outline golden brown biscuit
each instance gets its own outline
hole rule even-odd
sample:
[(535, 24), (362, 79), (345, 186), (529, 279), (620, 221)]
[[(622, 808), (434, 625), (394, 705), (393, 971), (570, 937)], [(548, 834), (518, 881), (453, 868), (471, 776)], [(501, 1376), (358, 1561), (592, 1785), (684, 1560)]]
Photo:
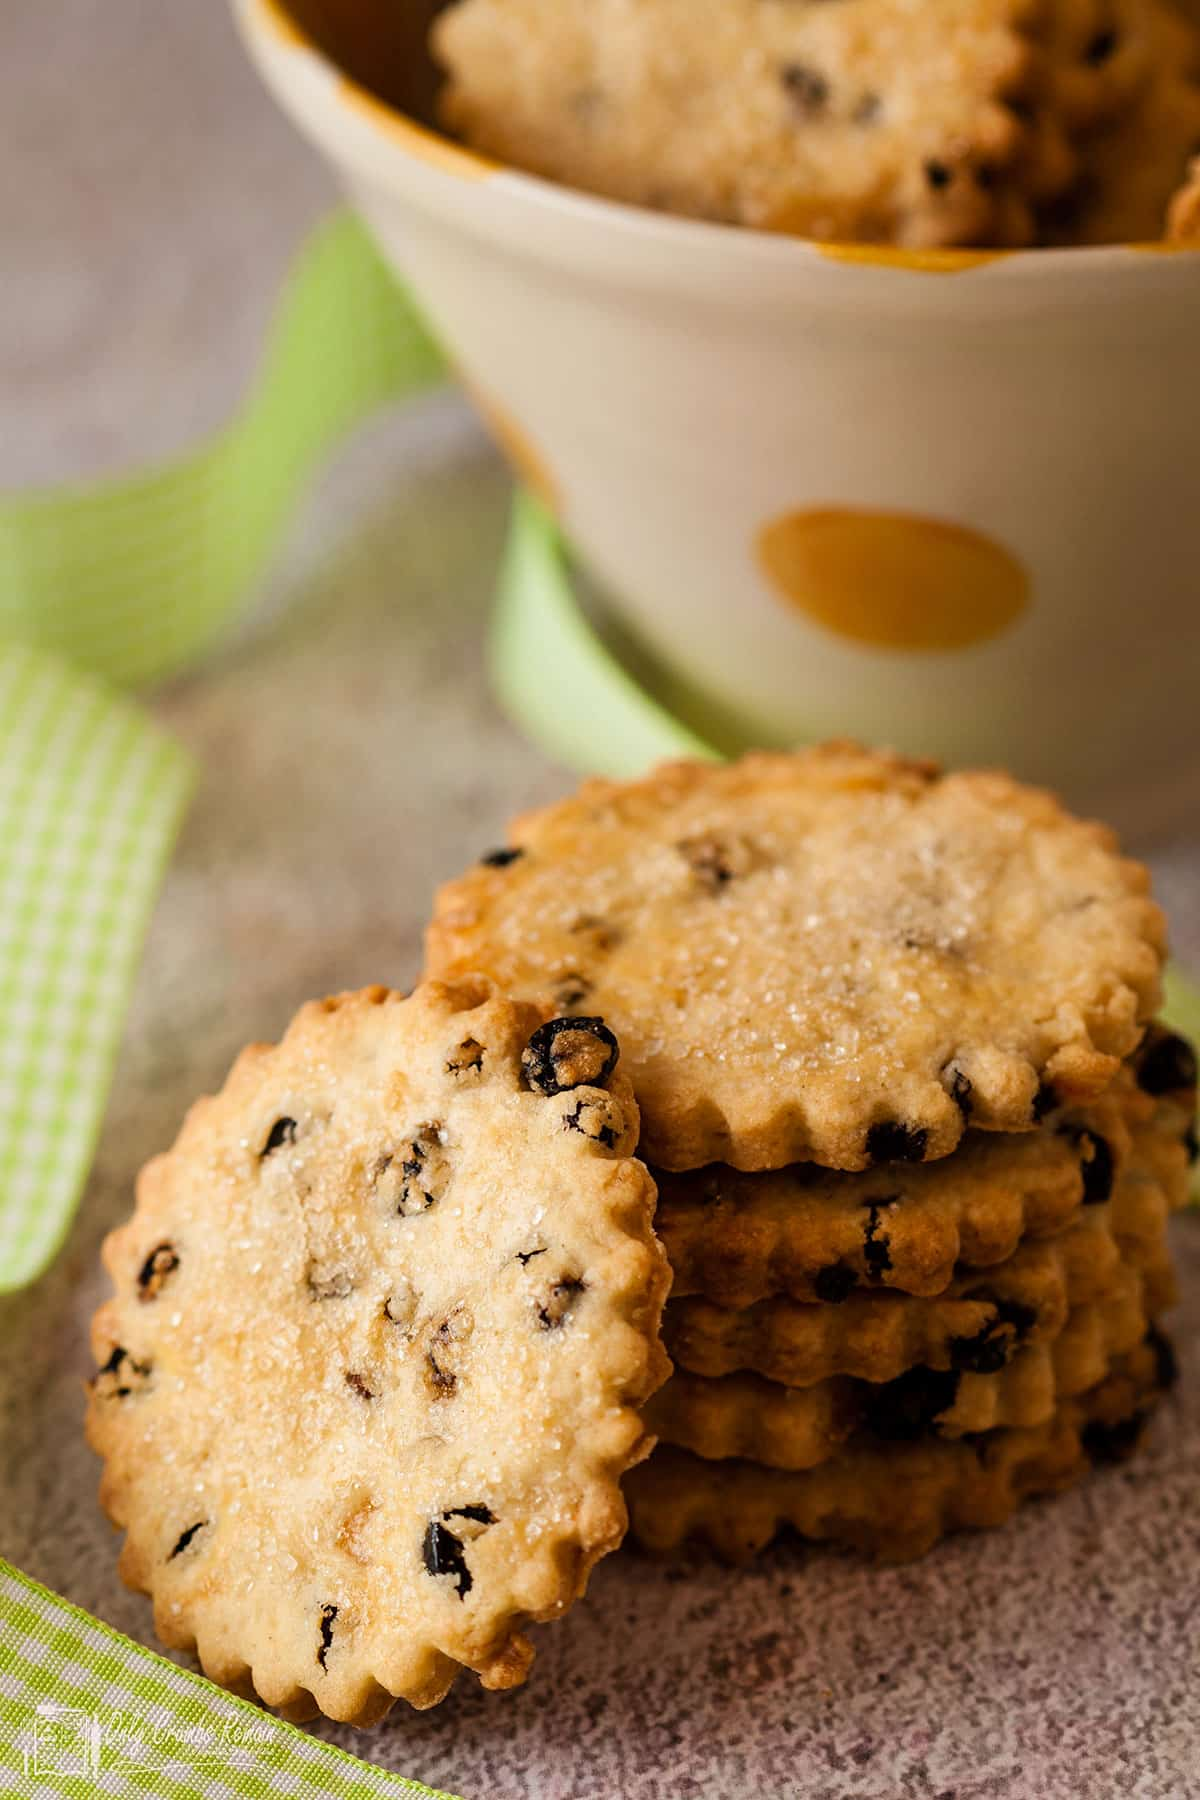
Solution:
[(657, 1226), (672, 1265), (674, 1299), (700, 1294), (724, 1307), (743, 1308), (780, 1294), (801, 1302), (841, 1302), (866, 1287), (931, 1297), (947, 1289), (957, 1270), (1001, 1265), (1024, 1240), (1059, 1231), (1084, 1208), (1103, 1206), (1121, 1185), (1144, 1183), (1157, 1194), (1155, 1217), (1184, 1204), (1188, 1180), (1187, 1107), (1165, 1097), (1156, 1099), (1137, 1088), (1131, 1068), (1124, 1071), (1106, 1094), (1086, 1105), (1056, 1110), (1037, 1132), (1022, 1134), (969, 1133), (953, 1157), (931, 1164), (895, 1164), (852, 1175), (832, 1173), (807, 1164), (749, 1175), (720, 1165), (681, 1174), (660, 1173)]
[(699, 1540), (733, 1563), (750, 1560), (788, 1526), (805, 1537), (869, 1552), (882, 1561), (900, 1561), (924, 1554), (946, 1533), (960, 1529), (994, 1527), (1005, 1522), (1024, 1498), (1069, 1487), (1093, 1466), (1124, 1457), (1136, 1449), (1157, 1398), (1174, 1377), (1174, 1360), (1166, 1340), (1156, 1333), (1090, 1394), (1065, 1402), (1049, 1423), (1032, 1429), (990, 1432), (969, 1440), (855, 1446), (817, 1468), (800, 1472), (767, 1469), (746, 1461), (710, 1462), (671, 1447), (660, 1449), (626, 1479), (633, 1535), (648, 1551), (673, 1553), (689, 1540)]
[(633, 1156), (638, 1110), (609, 1036), (561, 1064), (537, 1012), (476, 990), (433, 983), (406, 999), (381, 988), (303, 1007), (279, 1045), (244, 1051), (221, 1093), (192, 1107), (174, 1148), (142, 1171), (135, 1214), (105, 1245), (116, 1294), (96, 1315), (89, 1435), (106, 1462), (101, 1499), (126, 1536), (120, 1572), (154, 1599), (156, 1629), (169, 1647), (194, 1647), (208, 1675), (299, 1718), (317, 1714), (369, 1724), (401, 1696), (418, 1707), (437, 1703), (464, 1665), (491, 1688), (522, 1682), (533, 1654), (524, 1625), (557, 1617), (583, 1592), (591, 1566), (619, 1542), (626, 1525), (618, 1478), (648, 1447), (638, 1410), (669, 1369), (656, 1334), (668, 1273), (652, 1231), (653, 1181)]
[(1014, 1134), (970, 1133), (953, 1157), (931, 1164), (890, 1164), (855, 1175), (835, 1174), (804, 1163), (777, 1171), (746, 1174), (717, 1165), (684, 1174), (660, 1174), (657, 1225), (672, 1266), (674, 1297), (701, 1294), (725, 1307), (746, 1307), (778, 1294), (803, 1302), (839, 1302), (860, 1288), (885, 1288), (927, 1297), (946, 1290), (959, 1267), (987, 1267), (1003, 1263), (1024, 1239), (1057, 1232), (1085, 1207), (1105, 1205), (1134, 1160), (1152, 1166), (1174, 1204), (1181, 1203), (1187, 1166), (1180, 1138), (1155, 1124), (1156, 1104), (1135, 1087), (1130, 1072), (1124, 1071), (1110, 1091), (1088, 1105), (1057, 1110), (1036, 1133)]
[[(551, 179), (662, 210), (827, 239), (924, 245), (1027, 243), (1034, 225), (1021, 165), (1030, 137), (1013, 106), (1046, 86), (1041, 78), (1052, 5), (1042, 0), (844, 0), (835, 6), (808, 0), (458, 0), (436, 22), (432, 44), (449, 77), (441, 100), (443, 121), (481, 151)], [(1049, 103), (1041, 105), (1037, 151), (1040, 191), (1065, 185), (1074, 171), (1070, 148)]]
[(677, 1368), (712, 1378), (747, 1370), (788, 1386), (804, 1386), (842, 1376), (873, 1382), (890, 1382), (914, 1366), (988, 1374), (1006, 1367), (1022, 1347), (1049, 1344), (1060, 1334), (1072, 1310), (1112, 1299), (1126, 1278), (1126, 1264), (1135, 1267), (1143, 1283), (1147, 1315), (1155, 1318), (1175, 1302), (1175, 1281), (1164, 1239), (1163, 1193), (1155, 1183), (1126, 1184), (1116, 1204), (1082, 1210), (1077, 1222), (1052, 1238), (1024, 1240), (1010, 1258), (986, 1271), (961, 1271), (942, 1294), (925, 1299), (893, 1292), (853, 1291), (841, 1304), (805, 1304), (778, 1296), (735, 1311), (702, 1297), (669, 1300), (663, 1319), (664, 1342)]
[(827, 1461), (864, 1432), (888, 1442), (911, 1442), (929, 1435), (947, 1439), (1004, 1428), (1044, 1425), (1063, 1401), (1091, 1389), (1106, 1376), (1114, 1360), (1134, 1350), (1143, 1339), (1148, 1323), (1142, 1279), (1135, 1266), (1124, 1264), (1116, 1292), (1105, 1301), (1075, 1309), (1057, 1338), (1022, 1348), (1001, 1370), (988, 1373), (914, 1366), (892, 1381), (879, 1384), (839, 1378), (803, 1387), (788, 1387), (747, 1372), (710, 1380), (678, 1369), (647, 1405), (646, 1422), (661, 1444), (674, 1445), (709, 1460), (741, 1458), (775, 1468), (805, 1470)]
[(1165, 928), (1143, 867), (1120, 857), (1110, 831), (1070, 817), (1051, 796), (996, 773), (941, 774), (936, 767), (841, 744), (802, 753), (754, 753), (733, 764), (669, 763), (639, 782), (587, 782), (575, 797), (514, 822), (510, 848), (441, 890), (427, 940), (428, 971), (451, 979), (472, 970), (559, 1012), (602, 1013), (618, 1033), (643, 1114), (643, 1153), (662, 1168), (680, 1170), (720, 1161), (748, 1171), (810, 1161), (845, 1170), (949, 1155), (967, 1127), (1031, 1131), (1048, 1103), (1100, 1094), (1138, 1043), (1159, 999)]
[[(1190, 159), (1200, 153), (1200, 24), (1190, 22), (1166, 0), (1120, 0), (1129, 27), (1137, 22), (1149, 41), (1149, 73), (1135, 102), (1088, 142), (1082, 152), (1082, 177), (1078, 193), (1054, 228), (1068, 242), (1084, 244), (1149, 242), (1171, 233), (1179, 237), (1178, 217), (1187, 218), (1186, 202), (1173, 200), (1185, 183)], [(1179, 206), (1168, 220), (1169, 209)]]

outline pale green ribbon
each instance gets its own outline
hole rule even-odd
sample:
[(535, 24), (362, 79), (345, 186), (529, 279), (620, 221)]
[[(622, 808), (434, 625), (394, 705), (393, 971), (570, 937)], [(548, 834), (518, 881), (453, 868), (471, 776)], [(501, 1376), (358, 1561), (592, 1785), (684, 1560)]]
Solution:
[[(437, 384), (446, 366), (415, 311), (351, 214), (339, 214), (312, 237), (289, 278), (257, 384), (236, 420), (220, 435), (168, 468), (107, 485), (0, 500), (0, 1293), (23, 1287), (43, 1272), (64, 1240), (90, 1165), (144, 928), (194, 781), (190, 757), (122, 692), (195, 665), (220, 640), (244, 606), (305, 483), (339, 439), (373, 409)], [(248, 1707), (147, 1651), (0, 1564), (0, 1761), (16, 1795), (326, 1795), (428, 1794), (428, 1790), (368, 1767)], [(492, 633), (491, 664), (499, 697), (557, 761), (621, 777), (666, 756), (719, 754), (640, 686), (600, 640), (576, 603), (554, 522), (530, 496), (518, 493)], [(1179, 1027), (1200, 1038), (1200, 996), (1173, 975), (1168, 1006)]]

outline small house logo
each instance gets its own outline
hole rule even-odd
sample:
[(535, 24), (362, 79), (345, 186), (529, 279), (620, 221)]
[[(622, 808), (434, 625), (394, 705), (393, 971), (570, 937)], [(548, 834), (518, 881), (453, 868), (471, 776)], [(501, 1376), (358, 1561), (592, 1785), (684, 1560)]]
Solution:
[(87, 1779), (98, 1775), (100, 1766), (101, 1733), (99, 1717), (88, 1709), (43, 1701), (35, 1709), (35, 1718), (24, 1749), (25, 1776), (55, 1775)]

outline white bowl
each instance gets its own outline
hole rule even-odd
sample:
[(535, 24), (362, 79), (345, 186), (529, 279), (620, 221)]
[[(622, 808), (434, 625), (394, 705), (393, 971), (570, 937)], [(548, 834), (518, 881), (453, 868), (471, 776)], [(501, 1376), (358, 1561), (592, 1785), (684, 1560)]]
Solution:
[(1001, 761), (1145, 830), (1178, 811), (1200, 768), (1200, 255), (1153, 246), (1031, 251), (996, 256), (829, 247), (637, 211), (489, 164), (374, 98), (316, 48), (274, 0), (234, 0), (249, 50), (283, 106), (332, 160), (386, 253), (404, 274), (519, 465), (556, 507), (572, 543), (636, 635), (670, 671), (767, 743), (846, 733), (955, 761)]

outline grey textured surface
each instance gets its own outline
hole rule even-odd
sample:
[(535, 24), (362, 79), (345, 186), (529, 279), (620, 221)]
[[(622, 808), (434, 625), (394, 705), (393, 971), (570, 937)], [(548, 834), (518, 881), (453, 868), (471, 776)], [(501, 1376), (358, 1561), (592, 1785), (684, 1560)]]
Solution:
[[(204, 779), (156, 914), (94, 1176), (67, 1252), (37, 1290), (0, 1305), (0, 1554), (121, 1628), (149, 1640), (149, 1608), (116, 1581), (114, 1539), (95, 1508), (96, 1465), (79, 1438), (88, 1317), (104, 1288), (94, 1260), (101, 1234), (126, 1211), (136, 1166), (169, 1140), (189, 1099), (218, 1083), (242, 1040), (273, 1035), (308, 994), (369, 980), (408, 981), (432, 884), (502, 836), (506, 814), (565, 785), (496, 717), (483, 687), (478, 636), (504, 513), (504, 482), (459, 408), (450, 401), (374, 429), (343, 459), (315, 501), (277, 581), (275, 618), (201, 675), (160, 698), (161, 715), (199, 754)], [(894, 1796), (1174, 1800), (1200, 1793), (1200, 1217), (1176, 1225), (1188, 1299), (1177, 1321), (1186, 1377), (1143, 1460), (1026, 1514), (1000, 1534), (953, 1543), (913, 1569), (880, 1573), (840, 1556), (784, 1550), (737, 1576), (701, 1563), (665, 1571), (625, 1552), (600, 1567), (587, 1602), (539, 1638), (539, 1658), (526, 1690), (492, 1697), (465, 1681), (434, 1714), (397, 1713), (370, 1739), (330, 1733), (387, 1766), (477, 1800), (778, 1800), (893, 1800)], [(0, 379), (7, 407), (0, 481), (93, 472), (183, 441), (233, 404), (291, 243), (329, 196), (325, 181), (247, 76), (216, 0), (175, 0), (171, 7), (56, 0), (7, 22), (0, 104), (23, 177), (0, 190), (7, 259), (0, 301)], [(1196, 849), (1180, 845), (1156, 859), (1180, 949), (1200, 958)]]

